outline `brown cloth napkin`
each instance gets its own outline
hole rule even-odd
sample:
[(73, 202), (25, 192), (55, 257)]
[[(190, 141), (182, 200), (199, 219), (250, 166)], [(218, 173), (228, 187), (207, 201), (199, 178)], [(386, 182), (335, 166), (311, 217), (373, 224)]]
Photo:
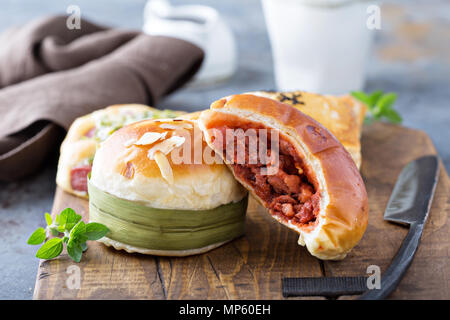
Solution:
[(100, 57), (110, 52), (136, 36), (138, 32), (113, 30), (100, 26), (84, 20), (81, 29), (68, 30), (65, 26), (67, 17), (63, 16), (54, 16), (37, 19), (21, 27), (12, 28), (0, 34), (0, 88), (26, 80), (46, 73), (64, 70), (79, 66), (89, 61)]
[(50, 17), (7, 32), (0, 36), (0, 87), (4, 87), (0, 92), (0, 180), (11, 181), (22, 177), (37, 170), (48, 154), (56, 148), (61, 138), (61, 128), (67, 129), (75, 118), (112, 104), (131, 103), (153, 104), (161, 97), (180, 87), (196, 73), (202, 62), (204, 54), (200, 48), (188, 42), (173, 38), (147, 35), (140, 33), (100, 27), (85, 20), (81, 21), (81, 30), (67, 30), (65, 17)]

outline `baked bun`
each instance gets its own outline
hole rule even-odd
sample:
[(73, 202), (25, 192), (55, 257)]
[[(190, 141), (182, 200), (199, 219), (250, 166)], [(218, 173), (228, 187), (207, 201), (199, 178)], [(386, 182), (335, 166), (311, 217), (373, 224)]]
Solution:
[[(229, 170), (206, 144), (195, 120), (179, 119), (164, 119), (160, 120), (146, 120), (130, 124), (114, 133), (102, 143), (95, 156), (89, 183), (90, 219), (107, 225), (111, 232), (103, 242), (118, 249), (148, 254), (180, 256), (204, 252), (243, 234), (244, 230), (247, 195), (247, 191), (236, 181)], [(205, 161), (204, 155), (210, 155), (210, 162)]]
[[(223, 98), (213, 103), (210, 110), (203, 112), (199, 120), (199, 124), (210, 147), (220, 155), (232, 170), (237, 180), (241, 182), (269, 212), (274, 219), (300, 234), (298, 243), (306, 246), (310, 253), (318, 258), (336, 260), (343, 259), (362, 237), (368, 223), (368, 202), (364, 183), (352, 158), (339, 141), (323, 126), (313, 119), (291, 106), (271, 99), (248, 94), (243, 94)], [(250, 142), (237, 135), (231, 139), (227, 138), (228, 129), (256, 129), (261, 139), (260, 129), (265, 129), (269, 138), (258, 141), (258, 153), (249, 151)], [(266, 143), (268, 161), (264, 162), (259, 152), (263, 143)], [(239, 150), (240, 145), (245, 151), (245, 156), (239, 161)], [(236, 147), (231, 154), (227, 151), (230, 144)], [(255, 160), (255, 154), (258, 160), (251, 163), (250, 159)]]
[(105, 140), (110, 134), (123, 126), (133, 122), (145, 119), (168, 118), (174, 118), (186, 113), (180, 111), (164, 110), (155, 109), (144, 105), (134, 104), (125, 104), (123, 105), (116, 105), (101, 109), (76, 119), (69, 129), (65, 139), (62, 144), (60, 150), (60, 155), (56, 180), (57, 185), (67, 192), (78, 196), (87, 198), (87, 176), (91, 169), (92, 163), (96, 150), (101, 142)]
[(360, 139), (366, 110), (366, 106), (349, 95), (339, 96), (323, 95), (300, 91), (286, 92), (264, 91), (248, 93), (273, 99), (293, 106), (320, 123), (325, 127), (337, 138), (350, 154), (359, 169), (361, 162), (361, 152)]

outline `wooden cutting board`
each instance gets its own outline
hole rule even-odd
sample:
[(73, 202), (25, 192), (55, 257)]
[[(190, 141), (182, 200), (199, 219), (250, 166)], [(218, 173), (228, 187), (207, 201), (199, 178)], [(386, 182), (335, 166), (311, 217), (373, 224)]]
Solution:
[[(112, 249), (96, 242), (90, 242), (88, 251), (84, 254), (81, 263), (75, 263), (65, 254), (54, 260), (40, 262), (33, 299), (283, 299), (281, 292), (282, 277), (361, 276), (366, 275), (368, 265), (378, 265), (382, 272), (386, 270), (405, 236), (408, 229), (383, 221), (383, 214), (394, 184), (403, 166), (419, 156), (437, 153), (430, 139), (424, 132), (397, 126), (378, 123), (365, 127), (362, 138), (363, 160), (361, 171), (368, 191), (370, 211), (368, 228), (362, 240), (343, 261), (335, 262), (318, 260), (310, 255), (305, 248), (297, 246), (297, 234), (272, 220), (262, 207), (252, 200), (248, 209), (246, 235), (208, 253), (184, 258), (170, 258), (130, 254)], [(450, 261), (449, 178), (441, 163), (440, 178), (432, 207), (417, 254), (405, 277), (391, 297), (397, 299), (450, 299)], [(53, 209), (53, 215), (68, 207), (72, 207), (88, 221), (88, 202), (57, 189)], [(72, 265), (80, 266), (81, 280), (79, 289), (70, 289), (67, 284)]]

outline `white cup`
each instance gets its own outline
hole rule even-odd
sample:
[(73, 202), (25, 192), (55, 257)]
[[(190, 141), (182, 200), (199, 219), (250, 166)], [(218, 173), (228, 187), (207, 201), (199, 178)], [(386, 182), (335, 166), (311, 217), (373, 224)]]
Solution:
[(213, 84), (230, 78), (235, 72), (237, 65), (237, 53), (234, 36), (229, 27), (220, 15), (218, 11), (211, 7), (200, 5), (184, 5), (172, 6), (168, 0), (149, 0), (146, 5), (144, 12), (144, 24), (143, 29), (145, 33), (152, 35), (160, 35), (178, 38), (191, 42), (203, 49), (205, 54), (205, 58), (199, 71), (194, 77), (189, 84), (196, 86), (203, 86)]
[(371, 45), (373, 31), (367, 27), (368, 14), (367, 9), (370, 4), (366, 1), (353, 0), (262, 0), (267, 27), (271, 43), (275, 68), (276, 85), (280, 91), (302, 90), (326, 94), (340, 94), (362, 89), (364, 84), (366, 62)]

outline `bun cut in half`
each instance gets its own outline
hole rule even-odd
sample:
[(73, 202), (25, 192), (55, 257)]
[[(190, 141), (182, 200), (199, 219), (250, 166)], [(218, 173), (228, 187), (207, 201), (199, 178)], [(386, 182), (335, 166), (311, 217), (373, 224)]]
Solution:
[(102, 143), (95, 156), (90, 179), (88, 183), (90, 220), (105, 224), (111, 232), (102, 240), (106, 245), (132, 252), (168, 256), (183, 256), (201, 253), (212, 249), (243, 234), (245, 225), (245, 216), (247, 204), (247, 190), (240, 185), (222, 162), (205, 162), (202, 157), (195, 158), (197, 152), (214, 154), (205, 142), (201, 130), (197, 127), (196, 120), (176, 119), (146, 120), (133, 123), (117, 131)]
[[(337, 139), (323, 126), (294, 107), (268, 98), (247, 94), (243, 94), (223, 98), (213, 103), (210, 110), (204, 111), (199, 118), (199, 124), (210, 147), (219, 154), (231, 169), (236, 179), (244, 185), (268, 211), (274, 219), (299, 233), (298, 243), (306, 246), (311, 254), (321, 259), (339, 260), (344, 258), (362, 237), (368, 223), (368, 201), (364, 184), (357, 167), (349, 154)], [(257, 132), (257, 152), (250, 140)], [(245, 155), (240, 154), (243, 149)]]

